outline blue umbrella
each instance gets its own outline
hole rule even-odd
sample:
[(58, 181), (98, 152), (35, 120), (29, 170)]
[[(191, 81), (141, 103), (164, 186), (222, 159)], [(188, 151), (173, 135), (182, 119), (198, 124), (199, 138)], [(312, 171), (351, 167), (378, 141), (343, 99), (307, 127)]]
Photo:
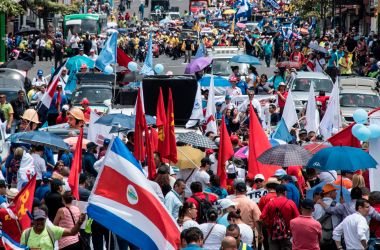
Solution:
[(241, 63), (243, 63), (253, 65), (261, 65), (261, 63), (258, 58), (245, 54), (243, 55), (236, 55), (231, 58), (230, 62)]
[[(109, 114), (99, 118), (95, 123), (99, 124), (103, 124), (109, 126), (115, 126), (120, 127), (120, 129), (130, 130), (135, 128), (135, 115), (115, 114)], [(149, 115), (146, 115), (146, 121), (148, 125), (152, 125), (156, 123), (156, 119)]]
[(284, 141), (279, 139), (270, 138), (269, 141), (272, 147), (279, 146), (279, 145), (288, 144)]
[(87, 57), (78, 55), (68, 59), (66, 63), (66, 68), (69, 70), (74, 70), (74, 69), (78, 71), (81, 67), (82, 64), (86, 64), (88, 68), (94, 68), (95, 62), (91, 59)]
[(17, 133), (11, 134), (10, 136), (6, 138), (6, 141), (8, 141), (12, 143), (21, 143), (21, 140), (20, 142), (19, 138), (27, 133), (28, 132), (19, 132)]
[[(229, 87), (231, 86), (230, 82), (226, 79), (220, 76), (214, 76), (214, 87)], [(210, 85), (211, 77), (210, 75), (206, 75), (201, 78), (199, 82), (201, 86), (202, 87), (209, 87)]]
[(64, 142), (62, 138), (55, 134), (43, 131), (32, 131), (19, 136), (18, 140), (24, 142), (29, 143), (32, 145), (38, 145), (45, 146), (54, 150), (70, 150), (70, 146), (66, 143)]
[(325, 148), (319, 151), (308, 161), (307, 166), (308, 168), (312, 168), (319, 169), (324, 171), (333, 170), (337, 170), (356, 171), (362, 169), (375, 168), (377, 164), (376, 160), (372, 159), (374, 158), (361, 149), (352, 147), (342, 146), (338, 146), (332, 147)]
[[(340, 202), (340, 195), (342, 191), (343, 193), (343, 197), (345, 202), (349, 202), (351, 200), (350, 193), (347, 189), (343, 187), (341, 191), (341, 186), (333, 184), (336, 188), (338, 188), (337, 192), (336, 201), (339, 202)], [(326, 182), (322, 182), (317, 185), (311, 188), (306, 191), (306, 198), (312, 200), (314, 192), (317, 188), (322, 189), (325, 184), (327, 184)]]

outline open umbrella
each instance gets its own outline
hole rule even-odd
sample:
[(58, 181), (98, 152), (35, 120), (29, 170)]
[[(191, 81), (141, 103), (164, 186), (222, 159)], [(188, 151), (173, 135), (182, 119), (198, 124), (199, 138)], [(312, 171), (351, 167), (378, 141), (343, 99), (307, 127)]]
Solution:
[(94, 68), (95, 62), (91, 59), (87, 57), (78, 55), (68, 59), (66, 63), (66, 68), (69, 70), (78, 70), (80, 69), (82, 64), (86, 64), (88, 68)]
[(320, 143), (312, 143), (302, 146), (311, 153), (314, 154), (321, 150), (322, 149), (329, 147), (331, 146), (326, 144), (322, 142)]
[[(220, 76), (216, 76), (215, 74), (214, 79), (214, 87), (229, 87), (231, 86), (230, 82), (226, 79)], [(203, 87), (209, 87), (210, 85), (211, 77), (210, 75), (206, 75), (201, 78), (199, 82), (202, 88)]]
[(231, 15), (236, 13), (236, 10), (232, 9), (228, 9), (224, 11), (223, 14), (226, 15)]
[(246, 24), (238, 22), (237, 24), (236, 22), (236, 26), (242, 29), (246, 28)]
[(177, 142), (181, 142), (183, 143), (192, 145), (192, 146), (204, 148), (208, 149), (208, 148), (212, 149), (216, 149), (218, 148), (216, 144), (212, 140), (207, 137), (203, 135), (198, 134), (194, 132), (189, 132), (181, 134), (177, 137)]
[(361, 149), (352, 147), (342, 146), (336, 146), (334, 147), (330, 147), (323, 149), (318, 152), (310, 159), (306, 165), (309, 168), (314, 168), (322, 170), (322, 171), (335, 170), (356, 171), (362, 169), (375, 168), (377, 164), (376, 160), (370, 155), (366, 152)]
[(19, 30), (19, 31), (15, 33), (16, 37), (18, 35), (24, 36), (25, 35), (38, 35), (40, 34), (40, 30), (36, 28), (30, 27), (24, 27)]
[(270, 148), (258, 157), (258, 160), (262, 163), (271, 165), (275, 165), (284, 167), (293, 166), (305, 166), (308, 162), (312, 155), (311, 156), (310, 152), (300, 146), (293, 144), (286, 144)]
[(8, 68), (15, 69), (19, 70), (26, 71), (30, 70), (33, 66), (33, 64), (31, 62), (23, 60), (12, 60), (5, 63), (0, 67), (4, 68)]
[(237, 55), (233, 56), (230, 60), (232, 62), (239, 63), (243, 63), (253, 65), (261, 65), (261, 63), (257, 57), (252, 56), (245, 54), (243, 55)]
[[(249, 147), (247, 146), (245, 146), (241, 148), (234, 154), (235, 157), (243, 159), (248, 158), (249, 152)], [(273, 139), (269, 139), (269, 141), (272, 147), (275, 147), (281, 145), (286, 144), (286, 142), (282, 140), (271, 138)]]
[(323, 47), (312, 43), (310, 45), (309, 43), (309, 48), (318, 52), (325, 53), (325, 55), (328, 51)]
[(299, 69), (301, 67), (301, 63), (289, 61), (285, 61), (281, 62), (278, 62), (276, 65), (276, 67), (281, 68), (294, 68)]
[[(110, 126), (118, 126), (126, 130), (134, 129), (135, 125), (135, 115), (127, 115), (118, 113), (116, 114), (108, 114), (103, 116), (98, 119), (95, 123)], [(152, 125), (156, 123), (156, 119), (149, 115), (146, 115), (146, 121), (148, 125)]]
[(207, 66), (211, 64), (213, 59), (210, 57), (200, 57), (198, 58), (193, 60), (187, 65), (185, 70), (185, 74), (192, 74), (196, 72), (200, 71), (207, 67)]
[[(69, 137), (65, 139), (64, 138), (64, 142), (66, 142), (70, 147), (72, 151), (75, 151), (76, 150), (76, 146), (78, 141), (78, 137)], [(86, 146), (90, 141), (84, 138), (83, 137), (82, 145), (82, 149), (86, 149)]]
[[(346, 188), (342, 187), (342, 191), (341, 188), (341, 186), (333, 184), (337, 189), (338, 187), (337, 193), (336, 202), (340, 202), (340, 194), (343, 193), (343, 197), (345, 202), (349, 202), (351, 200), (350, 193)], [(327, 185), (327, 182), (321, 182), (315, 186), (311, 188), (306, 191), (306, 198), (309, 199), (313, 200), (313, 195), (316, 189), (320, 188), (321, 190), (326, 183)]]
[(192, 147), (190, 146), (178, 146), (177, 149), (177, 160), (176, 166), (181, 169), (196, 168), (200, 166), (202, 158), (204, 158), (205, 154), (200, 150)]
[(29, 143), (33, 145), (40, 145), (45, 146), (54, 150), (69, 150), (70, 146), (66, 143), (64, 142), (62, 138), (55, 134), (43, 131), (33, 131), (24, 134), (19, 137), (20, 141)]

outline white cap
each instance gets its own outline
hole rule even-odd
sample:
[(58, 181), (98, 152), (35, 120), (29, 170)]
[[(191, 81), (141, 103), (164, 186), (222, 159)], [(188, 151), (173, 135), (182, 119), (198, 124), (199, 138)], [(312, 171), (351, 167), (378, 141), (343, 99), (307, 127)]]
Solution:
[(229, 207), (238, 205), (236, 203), (229, 199), (221, 199), (220, 201), (220, 205), (222, 209), (227, 209)]
[(236, 167), (234, 164), (229, 164), (227, 167), (227, 173), (229, 174), (233, 174), (237, 172)]
[(69, 105), (66, 104), (62, 106), (62, 110), (68, 111), (69, 109)]
[(265, 182), (265, 177), (261, 174), (256, 174), (254, 178), (254, 180), (259, 179), (264, 180)]

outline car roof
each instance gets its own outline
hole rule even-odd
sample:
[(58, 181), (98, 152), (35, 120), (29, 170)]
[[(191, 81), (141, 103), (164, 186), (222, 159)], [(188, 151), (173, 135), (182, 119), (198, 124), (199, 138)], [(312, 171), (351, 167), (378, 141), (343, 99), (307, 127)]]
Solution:
[(106, 89), (112, 89), (112, 86), (108, 85), (96, 84), (83, 84), (85, 85), (80, 85), (77, 89), (77, 90), (82, 89), (88, 88), (99, 89), (99, 88)]
[(340, 90), (340, 94), (360, 94), (377, 95), (378, 97), (378, 93), (374, 90), (370, 88), (366, 87), (367, 88), (359, 88), (351, 87), (347, 87), (345, 88)]
[(295, 78), (297, 79), (298, 78), (310, 78), (329, 79), (331, 78), (327, 75), (323, 73), (319, 72), (310, 72), (300, 71), (298, 72), (297, 73), (297, 74)]
[(341, 77), (339, 82), (342, 89), (349, 87), (361, 89), (362, 88), (375, 88), (376, 86), (377, 80), (374, 78), (358, 76), (352, 76), (348, 77)]

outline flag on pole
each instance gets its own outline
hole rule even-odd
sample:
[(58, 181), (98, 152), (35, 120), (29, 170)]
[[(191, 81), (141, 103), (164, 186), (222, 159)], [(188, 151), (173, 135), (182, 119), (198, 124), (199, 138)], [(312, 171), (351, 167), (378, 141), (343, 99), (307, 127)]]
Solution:
[(308, 132), (312, 131), (317, 132), (318, 128), (318, 120), (320, 119), (317, 119), (318, 114), (317, 109), (316, 102), (315, 98), (314, 85), (312, 82), (310, 85), (309, 95), (307, 104), (306, 115), (306, 124), (305, 128)]
[(272, 176), (277, 168), (273, 166), (267, 165), (260, 162), (257, 159), (260, 155), (270, 148), (271, 148), (271, 145), (266, 134), (265, 133), (258, 119), (256, 114), (253, 109), (253, 105), (249, 105), (249, 131), (255, 131), (249, 134), (249, 142), (248, 165), (248, 174), (250, 178), (254, 178), (255, 174), (263, 174), (266, 179)]
[(235, 21), (236, 23), (235, 18), (236, 20), (235, 16), (232, 21), (230, 30), (230, 34), (233, 34), (235, 29)]
[(286, 100), (283, 112), (282, 117), (284, 120), (287, 128), (290, 129), (292, 128), (294, 124), (298, 122), (298, 117), (296, 111), (296, 110), (292, 96), (292, 94), (290, 90), (286, 99)]
[(75, 151), (68, 181), (70, 187), (73, 195), (78, 201), (79, 199), (79, 176), (82, 171), (82, 153), (83, 133), (83, 128), (81, 128), (80, 131), (77, 142)]
[(96, 221), (120, 237), (135, 245), (141, 249), (149, 249), (153, 250), (158, 249), (174, 250), (179, 248), (180, 240), (180, 231), (176, 223), (156, 194), (143, 172), (142, 168), (138, 162), (120, 139), (116, 137), (111, 143), (104, 160), (104, 165), (97, 177), (95, 185), (89, 198), (89, 205), (87, 209), (88, 216)]
[(170, 151), (169, 144), (165, 142), (167, 142), (166, 136), (167, 136), (166, 132), (167, 120), (165, 109), (164, 101), (163, 99), (162, 88), (160, 87), (159, 95), (157, 103), (156, 116), (156, 125), (158, 129), (158, 152), (160, 153), (161, 157), (162, 158), (166, 158), (169, 154), (169, 149)]
[(283, 118), (282, 117), (280, 121), (278, 124), (276, 129), (272, 135), (271, 136), (272, 138), (277, 139), (279, 139), (288, 142), (292, 141), (293, 139), (292, 135), (289, 133), (289, 129), (287, 127), (285, 122)]
[(204, 44), (203, 41), (199, 44), (199, 46), (195, 55), (195, 59), (206, 56), (206, 49)]
[(194, 102), (194, 104), (192, 112), (188, 122), (186, 124), (186, 128), (188, 128), (196, 126), (198, 123), (203, 122), (204, 118), (202, 107), (202, 103), (201, 88), (200, 84), (198, 82), (198, 86)]
[(150, 32), (148, 44), (148, 48), (145, 60), (142, 68), (141, 69), (140, 74), (145, 75), (154, 75), (153, 64), (153, 60), (152, 43), (152, 32)]
[(333, 146), (348, 146), (360, 148), (361, 147), (361, 143), (360, 142), (352, 133), (352, 128), (355, 123), (351, 123), (350, 125), (331, 137), (327, 139)]
[(29, 247), (22, 245), (18, 243), (10, 237), (4, 232), (0, 232), (1, 236), (2, 243), (5, 250), (22, 250), (29, 249)]
[(135, 128), (135, 137), (134, 141), (135, 145), (134, 150), (134, 155), (137, 160), (141, 161), (141, 162), (145, 160), (145, 155), (144, 136), (144, 132), (146, 127), (147, 127), (145, 115), (143, 111), (143, 107), (140, 92), (141, 91), (139, 88), (136, 103), (136, 107)]
[(117, 58), (117, 42), (118, 32), (114, 31), (108, 38), (104, 45), (104, 46), (95, 62), (95, 67), (102, 71), (104, 71), (105, 67), (111, 64), (116, 64)]
[(325, 114), (320, 123), (319, 127), (320, 133), (325, 139), (329, 138), (332, 134), (336, 134), (340, 129), (342, 125), (341, 119), (340, 108), (339, 86), (339, 84), (338, 79), (337, 79), (333, 87), (326, 110)]
[(22, 231), (30, 227), (31, 221), (31, 219), (27, 213), (27, 212), (32, 213), (32, 211), (34, 196), (36, 185), (36, 176), (38, 175), (34, 175), (30, 180), (21, 190), (13, 200), (14, 201), (10, 204), (9, 208), (18, 219), (19, 223), (20, 226)]
[(234, 155), (234, 151), (232, 145), (231, 140), (226, 127), (225, 120), (225, 119), (223, 115), (220, 127), (220, 141), (218, 155), (218, 159), (217, 174), (220, 178), (220, 186), (226, 188), (227, 184), (227, 178), (225, 162), (228, 160)]
[(153, 180), (155, 179), (156, 175), (156, 165), (154, 159), (154, 148), (153, 141), (154, 139), (152, 131), (154, 131), (154, 129), (150, 127), (145, 127), (145, 137), (146, 149), (147, 159), (148, 175), (148, 179)]
[(212, 131), (214, 134), (217, 134), (217, 128), (215, 116), (216, 111), (215, 102), (215, 94), (214, 81), (214, 77), (212, 74), (210, 82), (209, 93), (207, 103), (205, 119), (206, 121), (206, 132)]
[(238, 10), (235, 15), (235, 18), (233, 18), (239, 20), (242, 18), (246, 19), (246, 18), (250, 17), (252, 13), (251, 8), (252, 7), (251, 3), (247, 0), (240, 0), (236, 2), (237, 4), (235, 5)]
[(167, 159), (174, 163), (174, 164), (177, 163), (177, 154), (176, 139), (175, 134), (174, 113), (174, 109), (172, 93), (171, 88), (169, 88), (168, 104), (167, 111), (167, 115), (168, 123), (166, 127), (166, 131), (165, 136), (166, 134), (165, 140), (165, 144), (167, 144), (169, 149)]

